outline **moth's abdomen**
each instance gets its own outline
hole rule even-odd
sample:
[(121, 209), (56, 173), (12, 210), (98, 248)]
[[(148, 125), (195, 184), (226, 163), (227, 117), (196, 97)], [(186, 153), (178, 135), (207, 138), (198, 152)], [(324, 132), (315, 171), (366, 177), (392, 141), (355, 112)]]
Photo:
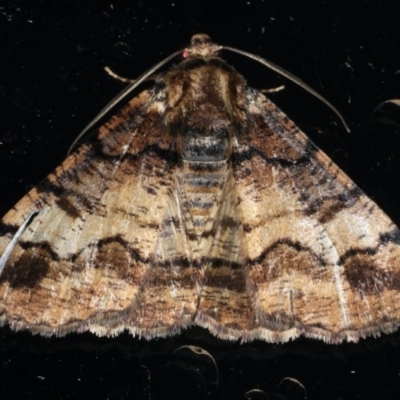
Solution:
[(190, 222), (187, 227), (188, 231), (198, 237), (206, 236), (212, 231), (222, 199), (221, 195), (229, 165), (230, 147), (230, 142), (228, 130), (220, 130), (214, 133), (205, 135), (194, 131), (189, 131), (182, 140), (183, 182), (185, 208), (191, 217)]

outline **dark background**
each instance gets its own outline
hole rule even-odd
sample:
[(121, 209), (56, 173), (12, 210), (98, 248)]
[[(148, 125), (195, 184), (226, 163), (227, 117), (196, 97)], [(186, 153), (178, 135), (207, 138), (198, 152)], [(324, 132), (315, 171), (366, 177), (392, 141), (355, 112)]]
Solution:
[[(122, 76), (134, 78), (171, 53), (185, 46), (193, 33), (206, 32), (217, 42), (261, 55), (301, 78), (329, 100), (342, 112), (352, 131), (347, 133), (336, 116), (325, 106), (301, 89), (252, 61), (233, 54), (223, 53), (224, 57), (242, 73), (254, 88), (270, 88), (285, 84), (286, 89), (270, 97), (371, 197), (400, 225), (399, 195), (400, 149), (400, 114), (397, 107), (382, 102), (400, 97), (399, 1), (349, 0), (346, 6), (336, 1), (189, 1), (63, 1), (37, 0), (33, 2), (14, 0), (0, 6), (0, 122), (0, 214), (4, 214), (23, 195), (61, 162), (74, 138), (108, 101), (125, 86), (109, 77), (102, 69), (106, 65)], [(247, 391), (258, 388), (272, 396), (283, 377), (293, 377), (306, 387), (308, 399), (398, 399), (400, 394), (400, 333), (364, 340), (357, 344), (326, 345), (317, 341), (300, 339), (282, 346), (258, 342), (244, 345), (216, 340), (203, 329), (191, 329), (176, 337), (148, 342), (124, 334), (114, 338), (98, 338), (90, 334), (72, 334), (62, 338), (41, 338), (25, 332), (14, 333), (3, 327), (0, 331), (0, 399), (45, 398), (73, 399), (88, 396), (99, 399), (245, 399)], [(194, 354), (183, 345), (196, 345), (210, 353), (209, 357)], [(296, 400), (305, 398), (295, 385), (285, 399)]]

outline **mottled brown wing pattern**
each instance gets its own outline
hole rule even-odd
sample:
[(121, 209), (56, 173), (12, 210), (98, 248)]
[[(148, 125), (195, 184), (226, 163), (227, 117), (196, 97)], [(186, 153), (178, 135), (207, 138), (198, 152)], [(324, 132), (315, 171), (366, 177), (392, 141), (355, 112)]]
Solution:
[[(400, 323), (400, 232), (385, 214), (320, 150), (272, 103), (257, 91), (249, 89), (247, 93), (248, 125), (244, 126), (233, 152), (232, 175), (227, 175), (227, 186), (232, 188), (225, 202), (224, 219), (230, 217), (231, 240), (229, 246), (236, 251), (222, 261), (217, 254), (209, 258), (196, 322), (222, 338), (247, 340), (261, 339), (271, 342), (283, 342), (302, 335), (323, 340), (330, 343), (338, 343), (344, 340), (358, 341), (360, 337), (393, 331)], [(217, 231), (214, 238), (220, 239)], [(219, 226), (227, 226), (220, 221)]]
[[(288, 339), (302, 334), (334, 343), (347, 339), (351, 341), (383, 331), (393, 331), (400, 323), (400, 232), (385, 214), (320, 150), (272, 103), (255, 91), (250, 91), (248, 97), (253, 123), (248, 138), (237, 148), (235, 165), (244, 235), (243, 240), (246, 245), (246, 259), (244, 265), (247, 275), (246, 282), (259, 329), (248, 333), (251, 338), (258, 337), (271, 341)], [(253, 183), (249, 191), (249, 180)]]
[[(135, 310), (134, 333), (155, 336), (162, 320), (163, 334), (179, 330), (182, 324), (192, 320), (197, 302), (195, 293), (196, 275), (190, 268), (195, 256), (190, 252), (185, 233), (181, 206), (175, 198), (180, 186), (176, 176), (177, 168), (174, 139), (160, 129), (160, 115), (164, 104), (161, 91), (145, 91), (100, 130), (98, 140), (93, 144), (83, 146), (77, 153), (71, 156), (26, 196), (2, 219), (1, 228), (0, 250), (2, 254), (14, 233), (32, 212), (39, 212), (20, 239), (8, 260), (0, 279), (0, 314), (2, 323), (6, 322), (15, 329), (25, 328), (45, 334), (61, 334), (71, 331), (91, 330), (99, 335), (116, 333), (125, 328), (126, 315)], [(180, 284), (189, 273), (187, 284), (181, 288)], [(176, 301), (166, 301), (172, 297)]]
[(273, 104), (257, 91), (248, 88), (243, 77), (218, 57), (219, 47), (203, 34), (193, 36), (191, 45), (184, 52), (186, 60), (165, 73), (158, 75), (152, 88), (140, 94), (100, 129), (96, 140), (83, 146), (18, 203), (2, 220), (0, 226), (0, 323), (46, 335), (86, 331), (111, 336), (125, 330), (147, 339), (176, 333), (186, 326), (197, 325), (204, 327), (220, 338), (246, 341), (261, 339), (271, 342), (283, 342), (303, 335), (334, 343), (396, 330), (400, 323), (400, 232), (385, 214)]

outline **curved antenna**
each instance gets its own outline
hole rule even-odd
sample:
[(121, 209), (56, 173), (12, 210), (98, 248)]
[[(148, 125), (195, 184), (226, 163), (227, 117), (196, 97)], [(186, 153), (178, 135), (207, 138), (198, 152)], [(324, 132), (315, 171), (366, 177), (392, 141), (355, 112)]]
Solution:
[(102, 118), (116, 105), (134, 90), (138, 86), (146, 79), (150, 76), (165, 64), (175, 57), (183, 52), (185, 50), (180, 50), (173, 53), (169, 56), (152, 67), (143, 74), (124, 89), (107, 104), (97, 115), (78, 135), (71, 145), (68, 150), (67, 156), (69, 156), (80, 139)]
[(261, 57), (248, 52), (244, 51), (234, 48), (226, 46), (222, 46), (222, 49), (231, 51), (242, 55), (252, 59), (264, 65), (270, 69), (285, 77), (298, 85), (310, 93), (321, 101), (325, 104), (338, 116), (346, 130), (350, 133), (350, 130), (342, 115), (332, 104), (313, 89), (301, 80), (289, 72), (275, 64)]

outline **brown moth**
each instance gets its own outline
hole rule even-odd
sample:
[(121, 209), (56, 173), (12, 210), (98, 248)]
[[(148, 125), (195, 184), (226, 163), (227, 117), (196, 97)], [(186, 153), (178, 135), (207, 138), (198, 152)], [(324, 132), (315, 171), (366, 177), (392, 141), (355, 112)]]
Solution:
[(394, 331), (400, 325), (400, 232), (387, 216), (263, 94), (248, 87), (243, 77), (217, 55), (221, 47), (212, 43), (206, 34), (198, 34), (184, 52), (185, 60), (169, 71), (156, 75), (154, 85), (136, 97), (99, 129), (96, 139), (82, 146), (6, 214), (0, 225), (0, 324), (6, 324), (15, 330), (25, 329), (48, 336), (87, 331), (110, 337), (126, 330), (134, 335), (148, 339), (175, 334), (185, 327), (196, 325), (206, 328), (219, 338), (246, 341), (260, 339), (270, 342), (284, 342), (302, 335), (334, 343)]

